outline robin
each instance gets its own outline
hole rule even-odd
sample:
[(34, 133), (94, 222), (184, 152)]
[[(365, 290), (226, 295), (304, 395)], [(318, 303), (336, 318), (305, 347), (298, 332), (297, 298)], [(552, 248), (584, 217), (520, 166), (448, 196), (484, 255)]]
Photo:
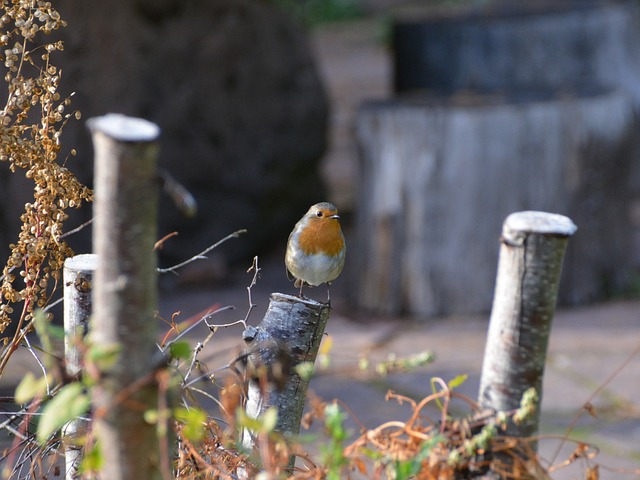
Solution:
[(311, 286), (327, 283), (327, 303), (330, 303), (329, 284), (338, 277), (344, 266), (346, 250), (345, 240), (340, 226), (337, 208), (333, 204), (326, 202), (314, 204), (295, 226), (289, 237), (285, 257), (285, 263), (288, 274), (295, 278), (295, 287), (300, 289), (300, 296), (302, 297), (302, 288), (305, 283)]

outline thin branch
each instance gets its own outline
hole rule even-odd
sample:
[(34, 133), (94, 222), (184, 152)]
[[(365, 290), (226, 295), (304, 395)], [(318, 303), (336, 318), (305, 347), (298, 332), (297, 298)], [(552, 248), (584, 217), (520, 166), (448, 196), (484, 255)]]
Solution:
[(197, 212), (198, 207), (194, 196), (190, 193), (186, 187), (179, 182), (168, 172), (163, 169), (158, 169), (158, 174), (163, 184), (163, 189), (170, 197), (172, 199), (183, 215), (190, 217), (194, 217)]
[(255, 256), (251, 267), (246, 271), (249, 272), (254, 271), (254, 275), (250, 284), (247, 288), (248, 296), (249, 308), (247, 312), (243, 323), (246, 330), (246, 323), (252, 311), (257, 305), (253, 303), (252, 298), (252, 288), (257, 284), (257, 280), (259, 277), (260, 269), (258, 265), (258, 256)]
[(0, 277), (0, 282), (4, 281), (6, 275), (10, 274), (16, 267), (14, 265), (7, 270), (6, 274), (2, 274)]
[(77, 227), (62, 234), (58, 237), (61, 239), (76, 233), (93, 223), (94, 219), (95, 218), (91, 218), (91, 219)]
[(216, 248), (223, 243), (233, 238), (238, 238), (242, 234), (248, 231), (245, 229), (240, 229), (230, 234), (198, 254), (185, 261), (171, 267), (165, 268), (159, 268), (156, 270), (160, 273), (166, 273), (171, 272), (176, 274), (176, 270), (198, 260), (207, 259), (206, 254)]
[[(167, 342), (167, 344), (160, 350), (165, 351), (174, 343), (191, 331), (198, 325), (203, 322), (204, 322), (210, 330), (211, 326), (207, 323), (207, 320), (216, 314), (229, 310), (234, 310), (236, 306), (228, 305), (229, 306), (222, 307), (206, 314), (183, 331), (178, 334), (175, 338)], [(230, 324), (228, 325), (220, 325), (223, 326), (230, 326), (234, 324)]]
[(222, 371), (230, 368), (232, 364), (226, 364), (212, 371), (206, 373), (195, 378), (191, 380), (185, 384), (184, 381), (187, 381), (186, 375), (183, 382), (183, 388), (187, 388), (191, 387), (201, 381), (205, 379), (212, 380), (215, 376), (215, 374)]
[(210, 330), (214, 331), (218, 329), (219, 328), (225, 328), (241, 324), (246, 327), (246, 325), (244, 319), (240, 319), (229, 323), (223, 324), (209, 324), (209, 323), (205, 321), (205, 323), (209, 328)]
[(49, 311), (51, 309), (64, 301), (64, 300), (63, 296), (52, 303), (49, 304), (42, 309), (45, 312)]
[[(204, 347), (204, 343), (199, 341), (195, 348), (193, 353), (191, 362), (183, 380), (183, 388), (185, 385), (185, 383), (188, 379), (192, 371), (196, 364), (198, 355)], [(206, 338), (205, 342), (209, 340), (213, 335), (214, 331), (211, 331)]]
[(640, 346), (639, 344), (624, 360), (605, 380), (596, 390), (592, 392), (583, 405), (574, 417), (567, 429), (565, 436), (558, 446), (549, 462), (552, 466), (557, 459), (564, 445), (569, 439), (569, 435), (571, 434), (579, 419), (585, 411), (588, 411), (593, 402), (612, 380), (613, 381), (619, 374), (640, 352)]
[[(225, 409), (220, 400), (208, 392), (199, 388), (195, 387), (191, 387), (190, 390), (200, 394), (217, 404), (220, 409), (226, 413), (228, 413)], [(210, 417), (220, 424), (228, 424), (224, 419), (217, 417)]]
[(46, 385), (46, 392), (48, 396), (51, 395), (49, 380), (46, 369), (44, 365), (39, 358), (32, 347), (29, 341), (27, 336), (25, 335), (23, 339), (26, 345), (28, 350), (32, 355), (42, 371), (45, 379)]

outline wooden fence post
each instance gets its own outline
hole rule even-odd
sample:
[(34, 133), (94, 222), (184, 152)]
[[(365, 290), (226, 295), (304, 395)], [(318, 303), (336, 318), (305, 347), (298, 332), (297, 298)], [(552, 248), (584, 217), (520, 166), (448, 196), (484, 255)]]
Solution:
[[(83, 340), (87, 331), (89, 319), (92, 312), (92, 304), (91, 300), (92, 290), (92, 279), (97, 263), (97, 256), (93, 254), (83, 254), (65, 259), (63, 274), (64, 310), (65, 350), (65, 364), (66, 374), (72, 378), (80, 374), (82, 368), (80, 344)], [(83, 420), (77, 419), (70, 422), (63, 428), (66, 471), (66, 480), (74, 480), (78, 478), (78, 468), (82, 459), (82, 446), (76, 442), (84, 434), (86, 429)]]
[(157, 306), (157, 262), (154, 246), (156, 240), (158, 189), (156, 164), (159, 148), (157, 141), (160, 131), (156, 125), (141, 119), (111, 114), (89, 120), (88, 125), (92, 133), (95, 153), (95, 190), (93, 248), (99, 259), (94, 282), (94, 318), (90, 336), (95, 348), (119, 349), (117, 360), (102, 376), (93, 391), (94, 412), (94, 429), (104, 463), (100, 477), (111, 480), (161, 479), (160, 440), (156, 433), (156, 426), (145, 421), (144, 412), (158, 407), (158, 390), (153, 377), (152, 357), (156, 351), (157, 323), (155, 317)]
[(527, 211), (514, 213), (507, 217), (503, 225), (497, 277), (480, 385), (479, 402), (483, 407), (497, 411), (507, 412), (518, 408), (524, 392), (531, 387), (535, 388), (538, 396), (535, 413), (520, 425), (509, 422), (504, 435), (520, 437), (529, 437), (538, 433), (539, 407), (542, 394), (542, 385), (549, 334), (554, 313), (563, 258), (569, 237), (577, 230), (570, 218), (560, 215), (541, 212)]
[[(273, 293), (265, 316), (257, 327), (249, 327), (243, 335), (249, 353), (247, 361), (248, 371), (256, 374), (249, 382), (246, 410), (250, 417), (256, 418), (272, 407), (276, 407), (278, 416), (275, 430), (286, 435), (298, 433), (305, 402), (309, 379), (301, 376), (295, 371), (295, 366), (303, 362), (314, 364), (330, 312), (330, 306), (313, 300), (279, 293)], [(243, 437), (243, 443), (246, 448), (252, 448), (256, 442), (253, 433), (245, 430)], [(259, 381), (266, 376), (269, 382)]]

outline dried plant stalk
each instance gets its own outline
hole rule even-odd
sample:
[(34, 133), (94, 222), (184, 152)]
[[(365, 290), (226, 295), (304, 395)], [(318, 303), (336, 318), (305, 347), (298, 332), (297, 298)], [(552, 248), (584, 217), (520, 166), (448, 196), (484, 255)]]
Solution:
[(73, 254), (61, 237), (67, 209), (92, 200), (92, 191), (81, 184), (72, 173), (59, 162), (58, 156), (61, 150), (61, 135), (66, 122), (71, 118), (80, 118), (79, 112), (70, 111), (71, 97), (62, 99), (58, 91), (62, 73), (51, 61), (52, 53), (63, 50), (63, 42), (45, 42), (44, 36), (66, 25), (50, 2), (36, 1), (2, 2), (0, 45), (5, 49), (0, 56), (6, 70), (4, 78), (8, 88), (6, 103), (0, 114), (0, 168), (6, 168), (15, 173), (21, 170), (34, 184), (33, 201), (26, 204), (21, 220), (23, 224), (16, 243), (10, 245), (11, 252), (0, 277), (0, 334), (11, 322), (11, 316), (17, 303), (22, 305), (15, 336), (4, 341), (9, 344), (0, 357), (0, 375), (9, 357), (29, 330), (34, 310), (47, 304), (51, 293), (50, 281), (59, 281), (64, 259)]

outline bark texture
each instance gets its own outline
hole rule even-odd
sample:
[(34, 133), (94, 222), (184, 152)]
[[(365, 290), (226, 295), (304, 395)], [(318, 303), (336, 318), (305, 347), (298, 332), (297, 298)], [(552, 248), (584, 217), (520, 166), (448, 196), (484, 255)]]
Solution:
[[(87, 331), (92, 310), (92, 285), (93, 277), (97, 264), (97, 257), (94, 253), (74, 256), (65, 260), (63, 274), (65, 349), (65, 364), (66, 374), (72, 378), (80, 374), (82, 367), (82, 351), (80, 345), (83, 341)], [(80, 477), (78, 471), (82, 458), (82, 448), (78, 440), (86, 432), (86, 422), (80, 419), (75, 419), (63, 427), (64, 445), (66, 472), (66, 480), (73, 480)]]
[(157, 174), (156, 169), (159, 129), (153, 123), (119, 115), (108, 115), (88, 121), (94, 139), (96, 169), (95, 198), (94, 251), (98, 257), (94, 286), (94, 322), (90, 337), (97, 348), (119, 348), (119, 354), (114, 365), (104, 372), (93, 392), (95, 433), (105, 462), (101, 476), (110, 480), (161, 479), (160, 451), (155, 426), (145, 421), (144, 412), (157, 406), (157, 389), (152, 374), (152, 360), (156, 347), (157, 324), (155, 318), (157, 307), (157, 264), (154, 244), (157, 239)]
[(531, 211), (514, 213), (508, 216), (503, 225), (498, 272), (480, 385), (479, 402), (483, 407), (496, 411), (509, 412), (518, 408), (525, 391), (533, 387), (538, 395), (535, 413), (519, 426), (511, 422), (504, 434), (509, 436), (528, 437), (537, 434), (542, 385), (549, 335), (556, 304), (558, 288), (563, 259), (568, 239), (577, 229), (570, 219), (560, 215)]
[[(276, 430), (285, 434), (298, 434), (309, 381), (309, 379), (299, 376), (294, 367), (302, 362), (315, 362), (316, 357), (330, 312), (330, 306), (313, 300), (279, 293), (273, 293), (267, 312), (258, 327), (249, 327), (245, 332), (244, 337), (248, 350), (250, 371), (256, 372), (258, 376), (250, 381), (246, 408), (248, 415), (255, 418), (261, 415), (270, 407), (276, 407), (278, 414)], [(253, 446), (253, 439), (250, 432), (245, 432), (244, 439), (245, 446), (249, 447)], [(267, 372), (269, 382), (260, 382), (260, 372)]]

